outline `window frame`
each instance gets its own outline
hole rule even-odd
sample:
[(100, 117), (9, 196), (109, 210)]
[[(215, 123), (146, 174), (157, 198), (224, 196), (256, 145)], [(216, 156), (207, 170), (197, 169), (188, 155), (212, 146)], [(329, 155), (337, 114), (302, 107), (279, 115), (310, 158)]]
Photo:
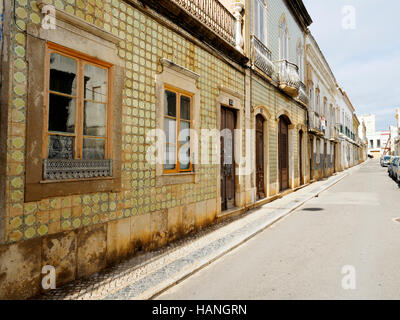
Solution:
[(315, 99), (315, 112), (319, 115), (317, 116), (321, 116), (321, 112), (320, 107), (321, 109), (320, 102), (321, 102), (320, 99), (320, 92), (319, 88), (316, 88), (315, 97), (316, 101)]
[[(31, 31), (26, 35), (26, 50), (27, 76), (29, 83), (27, 90), (27, 99), (25, 127), (26, 134), (25, 149), (25, 157), (20, 162), (25, 164), (24, 203), (58, 197), (74, 196), (102, 192), (122, 192), (122, 165), (125, 160), (122, 147), (123, 139), (122, 127), (123, 121), (123, 95), (126, 78), (126, 66), (123, 59), (118, 55), (118, 46), (122, 39), (108, 31), (98, 28), (93, 24), (57, 9), (56, 30), (46, 30), (35, 24), (29, 25)], [(50, 180), (44, 180), (45, 166), (47, 159), (43, 160), (43, 146), (42, 142), (44, 130), (43, 126), (45, 106), (44, 102), (46, 89), (45, 84), (45, 77), (46, 51), (48, 42), (66, 47), (73, 52), (77, 52), (82, 56), (90, 58), (94, 57), (112, 64), (109, 76), (113, 79), (110, 85), (112, 104), (112, 117), (113, 121), (112, 128), (112, 159), (101, 161), (109, 163), (110, 175), (92, 177)], [(75, 35), (72, 37), (64, 37), (71, 34)]]
[(301, 39), (299, 39), (298, 44), (296, 49), (297, 63), (299, 70), (299, 76), (302, 82), (303, 80), (304, 82), (304, 52), (303, 45)]
[[(113, 64), (103, 61), (66, 47), (50, 42), (46, 44), (45, 69), (45, 92), (44, 103), (45, 107), (43, 121), (43, 150), (43, 160), (48, 159), (48, 138), (50, 134), (48, 129), (49, 121), (49, 95), (55, 93), (50, 90), (50, 56), (52, 52), (72, 59), (76, 61), (76, 76), (77, 80), (75, 101), (75, 129), (74, 134), (70, 134), (62, 133), (63, 136), (74, 136), (74, 160), (78, 160), (82, 159), (83, 149), (83, 141), (85, 137), (83, 130), (84, 112), (84, 103), (85, 101), (83, 84), (84, 78), (84, 66), (91, 65), (103, 69), (107, 71), (107, 96), (105, 104), (106, 106), (105, 123), (106, 129), (105, 141), (104, 160), (108, 159), (112, 159), (113, 155), (112, 149), (113, 107)], [(55, 94), (61, 95), (56, 92)]]
[(308, 83), (309, 87), (309, 94), (310, 106), (310, 110), (313, 112), (315, 112), (314, 94), (314, 87), (313, 83), (310, 82)]
[[(268, 36), (267, 27), (267, 6), (265, 0), (254, 0), (254, 10), (253, 14), (254, 18), (254, 33), (257, 38), (258, 39), (265, 45), (267, 46), (267, 40)], [(261, 25), (260, 21), (261, 15), (264, 19), (262, 25)], [(263, 34), (263, 37), (260, 36)]]
[(279, 54), (280, 60), (284, 60), (289, 61), (289, 34), (288, 25), (285, 17), (284, 17), (280, 19), (279, 28)]
[[(189, 143), (190, 145), (190, 153), (189, 157), (190, 161), (188, 169), (180, 169), (179, 154), (179, 150), (181, 146), (179, 139), (180, 125), (181, 118), (180, 117), (181, 96), (185, 97), (190, 98), (190, 120), (188, 121), (190, 124), (190, 130), (194, 130), (193, 123), (193, 115), (194, 107), (193, 109), (194, 99), (194, 93), (178, 88), (168, 84), (164, 84), (164, 98), (167, 91), (175, 93), (177, 98), (176, 101), (176, 117), (173, 119), (176, 119), (176, 132), (175, 139), (176, 150), (175, 169), (165, 169), (166, 160), (164, 157), (163, 170), (163, 174), (170, 174), (191, 173), (193, 172), (192, 153), (193, 151), (191, 147), (191, 139)], [(166, 116), (166, 111), (167, 105), (164, 105), (162, 127), (165, 134), (165, 119), (167, 118), (172, 119), (173, 117)], [(167, 145), (166, 141), (164, 143), (164, 149)], [(192, 139), (191, 133), (189, 138)], [(165, 151), (164, 154), (165, 157)]]

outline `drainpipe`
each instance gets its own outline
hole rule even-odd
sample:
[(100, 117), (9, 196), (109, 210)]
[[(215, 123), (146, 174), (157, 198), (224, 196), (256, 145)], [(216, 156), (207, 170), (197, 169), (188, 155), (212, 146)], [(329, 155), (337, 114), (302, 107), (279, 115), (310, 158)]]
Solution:
[[(7, 163), (7, 151), (8, 125), (9, 107), (8, 103), (10, 91), (10, 70), (11, 66), (10, 57), (10, 43), (12, 6), (10, 0), (0, 0), (2, 8), (1, 38), (0, 42), (1, 48), (0, 73), (0, 163), (5, 164)], [(6, 236), (5, 232), (6, 218), (6, 170), (7, 166), (3, 164), (0, 168), (0, 244), (4, 243)]]

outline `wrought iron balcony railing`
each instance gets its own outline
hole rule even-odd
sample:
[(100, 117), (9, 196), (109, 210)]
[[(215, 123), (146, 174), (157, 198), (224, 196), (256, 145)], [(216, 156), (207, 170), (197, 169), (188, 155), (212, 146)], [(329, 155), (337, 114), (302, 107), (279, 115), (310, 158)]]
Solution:
[(305, 85), (301, 80), (300, 83), (299, 94), (298, 99), (306, 105), (310, 104), (309, 103), (309, 98), (307, 94), (307, 90)]
[(275, 69), (275, 67), (271, 59), (271, 52), (255, 35), (251, 35), (251, 55), (252, 65), (258, 68), (262, 71), (267, 75), (271, 77), (273, 76)]
[(309, 111), (309, 129), (316, 134), (320, 135), (324, 135), (325, 133), (322, 128), (322, 121), (320, 116), (314, 111)]
[(215, 32), (217, 33), (228, 42), (233, 44), (235, 36), (235, 19), (233, 15), (217, 0), (170, 0), (174, 2), (184, 9), (195, 18), (202, 22)]
[(299, 77), (298, 68), (295, 64), (291, 63), (286, 60), (275, 61), (276, 70), (277, 76), (278, 74), (279, 87), (285, 92), (289, 95), (293, 97), (297, 97), (299, 93), (300, 85), (301, 82)]
[(219, 0), (145, 0), (146, 4), (158, 13), (167, 17), (175, 23), (202, 41), (207, 43), (218, 50), (223, 52), (236, 61), (242, 63), (247, 63), (249, 59), (244, 54), (243, 47), (244, 43), (243, 36), (243, 12), (244, 4), (240, 1), (233, 2), (232, 14)]

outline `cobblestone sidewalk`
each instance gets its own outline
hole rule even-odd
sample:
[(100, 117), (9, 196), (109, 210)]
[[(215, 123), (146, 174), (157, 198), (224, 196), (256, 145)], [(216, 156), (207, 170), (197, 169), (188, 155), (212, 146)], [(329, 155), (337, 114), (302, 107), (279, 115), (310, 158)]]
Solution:
[(65, 286), (54, 290), (38, 298), (49, 300), (79, 300), (110, 299), (114, 300), (125, 299), (149, 299), (232, 250), (268, 227), (286, 216), (309, 200), (340, 181), (354, 170), (358, 170), (360, 165), (322, 181), (316, 182), (284, 197), (253, 210), (235, 219), (229, 219), (205, 229), (189, 237), (176, 242), (158, 250), (135, 257), (114, 267), (95, 274), (87, 278), (75, 281)]

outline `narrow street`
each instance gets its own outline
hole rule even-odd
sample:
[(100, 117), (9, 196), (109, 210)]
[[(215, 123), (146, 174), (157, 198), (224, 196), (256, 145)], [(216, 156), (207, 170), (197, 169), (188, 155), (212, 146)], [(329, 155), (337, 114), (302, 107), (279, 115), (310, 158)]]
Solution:
[[(179, 284), (160, 295), (156, 299), (322, 299), (398, 299), (400, 295), (400, 259), (399, 255), (400, 241), (399, 233), (400, 224), (393, 219), (400, 217), (399, 195), (400, 191), (397, 185), (388, 177), (386, 168), (382, 168), (377, 160), (372, 160), (315, 199), (308, 202), (290, 215), (223, 257)], [(345, 290), (342, 286), (342, 280), (348, 273), (342, 274), (343, 266), (353, 266), (355, 270), (355, 289)]]

